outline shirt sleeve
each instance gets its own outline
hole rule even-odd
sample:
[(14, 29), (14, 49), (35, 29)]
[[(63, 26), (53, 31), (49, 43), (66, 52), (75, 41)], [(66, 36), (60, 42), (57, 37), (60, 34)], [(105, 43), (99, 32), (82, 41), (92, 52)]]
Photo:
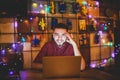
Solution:
[(36, 63), (37, 62), (38, 63), (42, 63), (42, 57), (43, 57), (47, 55), (47, 44), (45, 44), (41, 49), (36, 57), (34, 61)]

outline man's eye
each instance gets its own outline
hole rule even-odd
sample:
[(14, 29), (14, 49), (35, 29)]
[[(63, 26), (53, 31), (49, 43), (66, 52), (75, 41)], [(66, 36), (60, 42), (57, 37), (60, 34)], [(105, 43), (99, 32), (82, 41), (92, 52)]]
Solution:
[(66, 36), (64, 33), (62, 36)]
[(54, 33), (55, 36), (59, 35), (55, 33)]

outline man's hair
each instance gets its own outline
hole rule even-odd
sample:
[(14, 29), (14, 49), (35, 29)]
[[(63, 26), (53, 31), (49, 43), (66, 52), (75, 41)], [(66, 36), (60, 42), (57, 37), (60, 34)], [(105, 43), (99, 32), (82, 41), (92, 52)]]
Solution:
[(66, 29), (68, 32), (68, 28), (67, 25), (66, 25), (63, 23), (58, 23), (57, 25), (53, 26), (53, 31), (55, 28), (59, 28)]

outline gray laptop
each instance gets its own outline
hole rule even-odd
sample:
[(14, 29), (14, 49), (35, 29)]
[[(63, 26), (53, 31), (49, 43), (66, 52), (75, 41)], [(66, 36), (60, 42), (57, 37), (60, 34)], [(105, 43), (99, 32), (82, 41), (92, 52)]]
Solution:
[(46, 78), (53, 78), (68, 77), (79, 77), (80, 75), (80, 69), (81, 57), (79, 56), (50, 56), (48, 57), (43, 57), (43, 77)]

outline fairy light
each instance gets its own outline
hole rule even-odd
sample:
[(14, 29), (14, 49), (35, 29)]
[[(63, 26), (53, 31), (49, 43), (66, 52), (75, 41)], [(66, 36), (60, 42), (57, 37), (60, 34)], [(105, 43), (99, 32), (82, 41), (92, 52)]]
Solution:
[(96, 61), (94, 61), (90, 63), (90, 67), (92, 68), (96, 68), (97, 66), (97, 65)]
[(104, 27), (105, 24), (103, 23), (102, 22), (101, 27)]
[(30, 18), (31, 22), (33, 19), (31, 16)]
[(4, 49), (1, 51), (3, 56), (4, 55), (5, 55), (6, 50)]
[(105, 59), (104, 58), (103, 63), (107, 63), (107, 59)]
[(97, 20), (94, 20), (94, 23), (97, 24)]
[(104, 30), (107, 30), (107, 28), (108, 27), (104, 26)]
[(85, 5), (88, 3), (85, 1), (83, 1), (82, 4)]
[(18, 22), (16, 20), (15, 22), (15, 28), (19, 27), (18, 26)]
[(115, 53), (112, 53), (111, 56), (113, 58), (115, 58)]
[(100, 38), (102, 39), (104, 34), (103, 35), (103, 31), (100, 30), (98, 33), (100, 34)]
[(93, 62), (90, 66), (91, 68), (95, 68), (96, 66), (95, 62), (94, 64)]
[(104, 24), (103, 29), (106, 30), (107, 30), (107, 24)]
[(8, 74), (13, 75), (14, 73), (14, 71), (12, 70), (8, 72), (10, 73)]
[[(39, 4), (39, 8), (41, 8), (41, 9), (39, 9), (40, 11), (39, 12), (43, 14), (45, 14), (45, 12), (49, 12), (50, 6), (45, 6), (45, 9), (43, 4)], [(88, 4), (89, 6), (87, 6), (87, 2), (85, 1), (82, 2), (82, 4), (84, 6), (84, 8), (87, 8), (88, 10), (89, 6), (91, 7), (99, 7), (99, 2), (96, 1), (95, 5), (92, 4)], [(88, 17), (90, 20), (94, 21), (95, 24), (97, 24), (97, 21), (95, 20), (93, 15), (89, 14), (89, 15), (87, 13)], [(98, 32), (101, 38), (102, 43), (106, 44), (104, 39), (102, 39), (103, 38), (103, 32), (101, 31)], [(90, 65), (92, 68), (94, 68), (98, 66), (97, 63), (91, 63), (91, 65)], [(107, 25), (106, 25), (104, 23), (100, 25), (103, 27), (104, 30), (107, 30)], [(32, 4), (33, 8), (37, 8), (38, 7), (38, 4), (37, 3), (34, 3)], [(104, 63), (104, 64), (107, 63), (109, 61), (109, 59), (103, 59), (103, 62), (102, 63)], [(42, 25), (43, 27), (42, 27), (42, 30), (44, 30), (45, 24)], [(108, 45), (113, 46), (113, 43), (111, 42), (111, 43), (109, 43)], [(111, 54), (111, 57), (115, 57), (115, 53), (114, 54)], [(22, 37), (23, 41), (25, 41), (25, 38)], [(32, 20), (32, 17), (30, 17), (30, 20)], [(22, 22), (23, 21), (22, 19), (20, 20)], [(110, 25), (110, 23), (107, 24)], [(42, 9), (43, 7), (44, 9)], [(95, 5), (96, 5), (96, 6)], [(42, 23), (42, 22), (41, 22)], [(21, 33), (20, 33), (21, 34)]]
[(35, 2), (33, 2), (32, 5), (33, 8), (37, 8), (38, 6), (39, 5)]
[(43, 8), (43, 4), (40, 4), (39, 7), (42, 8)]
[(94, 18), (90, 19), (93, 21), (96, 19)]
[(106, 24), (111, 25), (111, 23), (109, 22)]
[(21, 42), (25, 42), (26, 40), (23, 36), (21, 39)]
[[(19, 43), (13, 43), (13, 44), (11, 44), (11, 46), (5, 46), (4, 49), (3, 48), (0, 49), (0, 54), (1, 54), (1, 61), (0, 61), (1, 72), (5, 72), (5, 74), (4, 74), (6, 77), (9, 77), (10, 76), (11, 77), (12, 76), (13, 77), (14, 74), (16, 75), (16, 74), (19, 75), (19, 73), (18, 72), (23, 69), (21, 68), (21, 64), (19, 64), (18, 60), (21, 62), (23, 59), (19, 59), (17, 58), (17, 59), (16, 58), (13, 59), (12, 57), (10, 60), (7, 57), (4, 57), (4, 55), (10, 54), (9, 53), (11, 54), (10, 52), (11, 52), (11, 49), (13, 49), (15, 52), (13, 53), (12, 54), (15, 54), (16, 56), (20, 55), (20, 56), (18, 57), (23, 58), (21, 57), (21, 53), (19, 54), (19, 53), (17, 53), (17, 49), (19, 51), (21, 49), (21, 52), (22, 52), (21, 46), (23, 45), (22, 43), (19, 42)], [(9, 64), (8, 61), (11, 63), (11, 59), (12, 59), (12, 64)], [(18, 55), (16, 55), (16, 54), (18, 54)], [(17, 80), (18, 80), (18, 77)], [(5, 54), (5, 53), (7, 53)], [(10, 50), (10, 51), (9, 51)], [(13, 61), (14, 60), (14, 61)], [(16, 60), (17, 60), (17, 61)], [(19, 67), (20, 66), (20, 67)], [(15, 78), (16, 79), (16, 78)]]
[(97, 7), (99, 7), (99, 2), (97, 0), (96, 3)]
[(91, 18), (92, 18), (92, 15), (89, 14), (88, 17)]
[(111, 58), (109, 58), (108, 61), (109, 63), (111, 60)]
[(45, 12), (48, 13), (50, 12), (50, 6), (46, 5), (45, 8)]
[(14, 49), (16, 48), (16, 44), (14, 42), (12, 45), (13, 50)]
[(101, 39), (101, 41), (104, 45), (105, 42), (105, 39)]
[(41, 15), (42, 14), (45, 14), (45, 10), (41, 9), (43, 10), (40, 10)]
[(20, 23), (21, 22), (24, 20), (20, 19)]
[(111, 48), (113, 45), (113, 43), (111, 41), (110, 44)]

